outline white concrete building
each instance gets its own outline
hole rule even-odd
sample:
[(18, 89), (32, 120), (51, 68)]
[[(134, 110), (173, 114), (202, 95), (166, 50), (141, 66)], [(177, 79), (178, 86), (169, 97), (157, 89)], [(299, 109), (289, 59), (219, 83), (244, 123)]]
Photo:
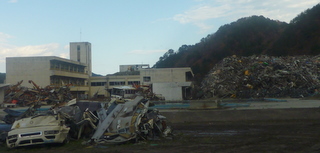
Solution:
[(164, 68), (148, 69), (144, 69), (140, 70), (140, 76), (141, 84), (146, 85), (151, 85), (152, 87), (152, 91), (156, 94), (161, 94), (167, 101), (171, 101), (188, 99), (191, 94), (192, 84), (192, 80), (194, 75), (190, 67), (186, 67), (184, 68)]
[[(147, 85), (151, 86), (152, 92), (158, 95), (162, 95), (167, 101), (182, 100), (189, 99), (191, 95), (193, 75), (193, 73), (190, 67), (186, 67), (184, 68), (141, 68), (134, 73), (130, 71), (132, 73), (121, 72), (114, 75), (107, 75), (106, 89), (109, 90), (115, 87), (126, 86), (131, 86), (134, 84), (143, 85)], [(130, 65), (126, 65), (126, 67), (130, 67)], [(134, 66), (136, 65), (131, 65)], [(120, 68), (121, 70), (121, 65)]]
[(53, 56), (41, 56), (37, 57), (6, 57), (6, 83), (15, 84), (20, 81), (24, 80), (21, 86), (32, 88), (34, 86), (27, 81), (31, 80), (34, 81), (37, 85), (41, 87), (45, 87), (49, 85), (58, 87), (69, 84), (73, 84), (71, 90), (75, 95), (84, 95), (89, 93), (89, 89), (88, 84), (89, 77), (86, 65), (78, 62), (57, 57)]
[(142, 69), (150, 68), (149, 64), (138, 64), (134, 65), (120, 65), (120, 72), (134, 71), (138, 71)]
[(71, 42), (70, 45), (70, 60), (76, 61), (81, 63), (86, 64), (87, 68), (87, 73), (90, 75), (88, 76), (92, 76), (92, 58), (91, 47), (91, 43), (87, 42)]
[(24, 80), (21, 86), (29, 87), (33, 87), (33, 85), (27, 82), (30, 80), (34, 81), (37, 85), (41, 87), (45, 87), (49, 85), (58, 87), (69, 84), (72, 84), (71, 91), (76, 97), (87, 97), (91, 95), (90, 86), (90, 77), (92, 73), (91, 70), (91, 44), (87, 42), (80, 42), (76, 43), (70, 43), (70, 60), (54, 56), (46, 56), (24, 57), (6, 57), (6, 83), (15, 84), (20, 81)]

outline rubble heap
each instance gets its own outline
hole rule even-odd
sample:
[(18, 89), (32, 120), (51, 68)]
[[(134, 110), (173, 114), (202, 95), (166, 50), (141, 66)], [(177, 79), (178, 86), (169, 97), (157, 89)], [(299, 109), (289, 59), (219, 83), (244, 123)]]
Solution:
[(69, 84), (59, 87), (47, 86), (43, 88), (40, 87), (30, 79), (28, 82), (33, 85), (33, 88), (22, 87), (21, 84), (23, 81), (22, 79), (21, 81), (14, 85), (10, 86), (6, 90), (5, 92), (4, 103), (14, 103), (18, 105), (19, 106), (30, 106), (37, 102), (44, 102), (51, 105), (68, 102), (69, 100), (73, 99), (73, 97), (70, 91), (70, 88), (71, 84)]
[(258, 56), (240, 57), (236, 57), (235, 55), (230, 57), (225, 58), (211, 70), (202, 82), (201, 86), (206, 98), (214, 97), (223, 98), (227, 97), (240, 98), (282, 97), (287, 97), (298, 98), (311, 96), (318, 93), (320, 85), (319, 79), (320, 55), (316, 56), (299, 56), (277, 57), (262, 55)]

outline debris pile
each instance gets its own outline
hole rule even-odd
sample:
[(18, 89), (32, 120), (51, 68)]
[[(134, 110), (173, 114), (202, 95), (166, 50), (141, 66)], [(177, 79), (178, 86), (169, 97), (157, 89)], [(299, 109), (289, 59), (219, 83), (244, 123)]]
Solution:
[(36, 83), (31, 80), (27, 81), (34, 86), (32, 87), (34, 88), (29, 88), (20, 86), (23, 81), (22, 79), (21, 81), (16, 84), (11, 86), (6, 90), (5, 94), (4, 103), (13, 103), (18, 105), (19, 106), (30, 106), (37, 102), (43, 102), (47, 104), (52, 105), (59, 103), (64, 103), (74, 98), (70, 92), (70, 88), (68, 87), (72, 84), (70, 84), (60, 87), (56, 88), (58, 87), (47, 86), (43, 88), (39, 87)]
[(89, 139), (86, 144), (118, 144), (131, 141), (135, 142), (143, 140), (153, 140), (161, 138), (167, 138), (172, 136), (171, 129), (167, 124), (166, 117), (162, 116), (156, 109), (149, 109), (149, 100), (144, 98), (143, 96), (138, 96), (134, 99), (125, 101), (123, 100), (114, 99), (108, 103), (104, 102), (77, 102), (75, 99), (70, 101), (63, 106), (59, 105), (53, 106), (46, 111), (38, 112), (39, 106), (35, 105), (22, 113), (17, 112), (14, 110), (6, 109), (7, 115), (11, 115), (11, 119), (6, 119), (6, 125), (10, 125), (11, 129), (6, 132), (6, 143), (9, 148), (14, 148), (23, 146), (27, 146), (39, 144), (54, 143), (65, 143), (73, 139), (81, 139), (79, 138)]
[(160, 114), (157, 110), (148, 110), (150, 101), (141, 96), (137, 96), (137, 97), (129, 102), (112, 102), (108, 109), (99, 109), (98, 114), (99, 122), (95, 131), (92, 137), (91, 142), (100, 143), (123, 143), (132, 140), (136, 141), (143, 140), (154, 140), (155, 138), (166, 137), (171, 134), (171, 129), (166, 123), (166, 118)]
[(131, 85), (136, 89), (136, 92), (139, 92), (143, 94), (143, 96), (152, 101), (154, 101), (165, 100), (165, 96), (164, 98), (161, 94), (156, 94), (152, 92), (152, 85), (140, 85), (135, 84)]
[(320, 67), (320, 56), (299, 56), (277, 57), (263, 55), (258, 56), (240, 57), (233, 56), (225, 58), (212, 69), (202, 82), (201, 88), (204, 93), (205, 98), (215, 97), (222, 98), (230, 97), (235, 98), (249, 98), (272, 97), (278, 98), (281, 97), (285, 97), (298, 98), (311, 96), (317, 94), (320, 87), (320, 81), (319, 83), (320, 73), (319, 69)]

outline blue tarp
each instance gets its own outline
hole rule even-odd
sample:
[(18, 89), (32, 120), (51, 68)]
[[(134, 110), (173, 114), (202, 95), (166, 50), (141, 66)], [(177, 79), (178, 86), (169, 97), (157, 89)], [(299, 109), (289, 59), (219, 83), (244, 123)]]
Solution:
[(2, 132), (6, 132), (10, 131), (12, 125), (10, 124), (0, 123), (0, 134)]

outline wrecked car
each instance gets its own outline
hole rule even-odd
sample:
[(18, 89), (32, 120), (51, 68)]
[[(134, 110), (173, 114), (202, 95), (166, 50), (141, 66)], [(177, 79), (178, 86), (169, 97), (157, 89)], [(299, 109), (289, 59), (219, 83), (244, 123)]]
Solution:
[[(6, 141), (9, 148), (32, 145), (50, 143), (64, 143), (68, 142), (70, 138), (78, 139), (82, 136), (83, 132), (86, 127), (90, 127), (91, 131), (95, 129), (95, 125), (98, 119), (89, 109), (93, 107), (89, 105), (83, 105), (86, 103), (80, 103), (80, 107), (77, 105), (72, 106), (54, 107), (45, 112), (29, 116), (16, 118), (16, 120), (13, 124), (10, 131), (8, 133), (7, 139)], [(81, 110), (81, 106), (90, 107), (83, 111)], [(30, 110), (29, 108), (26, 112)]]
[(61, 114), (57, 114), (55, 115), (41, 115), (29, 117), (18, 120), (14, 122), (12, 126), (11, 131), (9, 131), (6, 142), (8, 147), (11, 148), (38, 144), (51, 143), (60, 143), (67, 142), (68, 140), (68, 133), (70, 129), (70, 128), (65, 125), (64, 120), (60, 115)]

